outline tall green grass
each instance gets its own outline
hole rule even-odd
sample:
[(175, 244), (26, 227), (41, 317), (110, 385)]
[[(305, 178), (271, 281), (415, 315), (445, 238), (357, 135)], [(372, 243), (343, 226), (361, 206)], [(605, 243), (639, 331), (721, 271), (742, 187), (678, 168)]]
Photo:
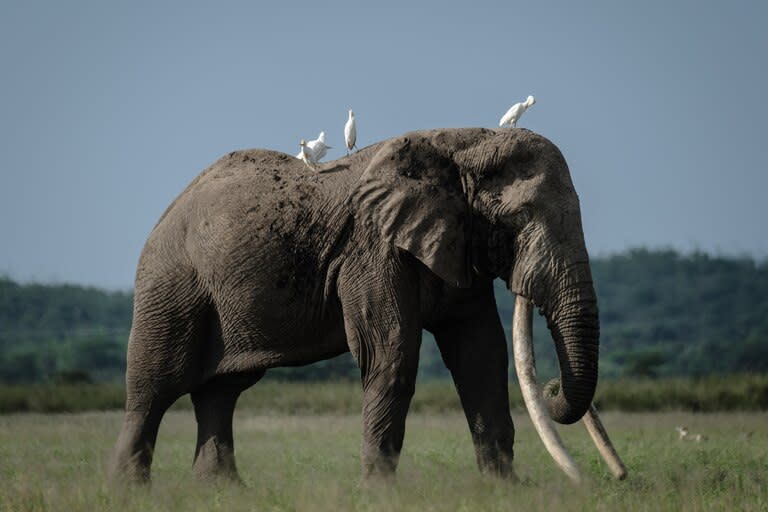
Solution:
[[(677, 410), (699, 412), (742, 410), (747, 411), (768, 410), (768, 375), (739, 375), (734, 376), (693, 379), (680, 378), (655, 380), (643, 379), (604, 380), (599, 383), (595, 401), (600, 410), (655, 411)], [(239, 409), (257, 412), (296, 413), (358, 413), (361, 407), (360, 385), (355, 382), (280, 382), (264, 380), (243, 393), (238, 403)], [(0, 413), (27, 412), (54, 413), (122, 409), (125, 393), (123, 386), (111, 384), (0, 386)], [(451, 381), (427, 381), (419, 383), (410, 410), (417, 412), (443, 412), (460, 410), (460, 404)], [(523, 407), (518, 385), (513, 382), (509, 386), (511, 407), (516, 408)], [(191, 409), (190, 399), (186, 395), (173, 406), (177, 410)]]
[[(196, 436), (196, 422), (191, 411), (170, 411), (161, 426), (154, 455), (151, 486), (143, 488), (110, 488), (105, 481), (106, 465), (122, 419), (119, 411), (58, 415), (26, 414), (0, 416), (0, 510), (14, 511), (250, 511), (542, 511), (765, 511), (768, 507), (768, 415), (764, 413), (605, 413), (602, 418), (630, 472), (626, 481), (613, 481), (581, 424), (558, 428), (562, 437), (589, 482), (580, 487), (574, 487), (554, 465), (525, 414), (514, 415), (516, 429), (515, 468), (521, 483), (503, 481), (479, 474), (466, 421), (461, 413), (417, 413), (410, 416), (395, 484), (361, 488), (359, 452), (361, 426), (358, 414), (263, 414), (239, 409), (235, 416), (234, 432), (238, 467), (245, 486), (195, 482), (190, 471)], [(702, 444), (678, 440), (673, 427), (682, 424), (708, 437)]]

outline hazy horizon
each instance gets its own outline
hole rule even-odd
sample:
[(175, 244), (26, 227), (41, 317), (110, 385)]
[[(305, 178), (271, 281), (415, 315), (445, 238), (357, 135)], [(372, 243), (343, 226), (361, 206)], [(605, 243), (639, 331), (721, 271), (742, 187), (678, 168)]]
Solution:
[(323, 129), (331, 146), (327, 161), (343, 156), (342, 130), (348, 107), (356, 111), (360, 147), (415, 129), (469, 126), (495, 127), (506, 108), (532, 94), (538, 101), (518, 123), (553, 140), (565, 154), (580, 199), (587, 247), (594, 258), (638, 247), (767, 259), (768, 153), (765, 149), (768, 77), (765, 64), (767, 3), (745, 1), (724, 5), (691, 2), (618, 5), (610, 2), (527, 4), (476, 2), (471, 9), (430, 2), (416, 6), (394, 3), (385, 8), (336, 3), (291, 3), (292, 8), (260, 7), (244, 1), (217, 3), (215, 7), (199, 2), (109, 4), (81, 2), (32, 2), (0, 6), (0, 273), (20, 281), (72, 283), (115, 289), (130, 289), (142, 244), (164, 209), (202, 169), (230, 150), (260, 146), (296, 154), (300, 138), (313, 139)]

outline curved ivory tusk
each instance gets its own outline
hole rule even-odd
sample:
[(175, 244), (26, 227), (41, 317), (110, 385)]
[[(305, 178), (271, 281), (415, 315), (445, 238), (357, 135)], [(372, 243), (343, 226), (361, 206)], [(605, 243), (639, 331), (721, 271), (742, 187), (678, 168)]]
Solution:
[(589, 409), (582, 419), (592, 439), (615, 478), (622, 481), (627, 475), (627, 470), (611, 442), (595, 408), (592, 404)]
[[(523, 397), (533, 423), (547, 449), (555, 461), (572, 480), (580, 482), (581, 478), (578, 468), (566, 450), (547, 412), (537, 385), (532, 338), (532, 305), (530, 301), (518, 295), (516, 301), (513, 322), (513, 347), (515, 366)], [(613, 446), (594, 406), (590, 405), (589, 409), (582, 419), (593, 441), (615, 478), (622, 480), (627, 476), (627, 470)]]
[(512, 330), (514, 361), (523, 398), (534, 426), (546, 448), (556, 463), (566, 474), (570, 479), (577, 483), (581, 483), (582, 479), (579, 469), (564, 446), (547, 411), (537, 384), (532, 339), (532, 303), (527, 299), (519, 295), (516, 299)]

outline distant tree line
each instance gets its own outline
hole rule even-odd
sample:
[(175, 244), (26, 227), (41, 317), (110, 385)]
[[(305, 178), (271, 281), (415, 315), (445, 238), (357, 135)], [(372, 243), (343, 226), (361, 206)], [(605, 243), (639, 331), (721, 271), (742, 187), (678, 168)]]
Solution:
[[(655, 251), (636, 249), (619, 255), (592, 259), (592, 270), (598, 297), (601, 321), (601, 377), (699, 376), (738, 373), (768, 372), (768, 263), (746, 258), (716, 257), (701, 253), (682, 255), (674, 251)], [(125, 353), (132, 313), (132, 294), (70, 285), (21, 284), (0, 276), (0, 383), (60, 382), (65, 383), (122, 381), (125, 367)], [(268, 377), (291, 380), (357, 379), (358, 373), (351, 356), (346, 354), (334, 359), (299, 368), (282, 368), (269, 371)], [(534, 325), (538, 369), (542, 380), (557, 373), (553, 346), (543, 320), (537, 316)], [(448, 377), (431, 336), (426, 332), (421, 353), (420, 378)], [(514, 300), (501, 281), (496, 281), (496, 294), (498, 309), (508, 337)]]
[(124, 372), (126, 345), (131, 323), (133, 295), (126, 292), (107, 292), (102, 290), (71, 285), (18, 284), (7, 278), (0, 277), (0, 382), (13, 383), (60, 381), (73, 383), (93, 380), (111, 381), (120, 379)]

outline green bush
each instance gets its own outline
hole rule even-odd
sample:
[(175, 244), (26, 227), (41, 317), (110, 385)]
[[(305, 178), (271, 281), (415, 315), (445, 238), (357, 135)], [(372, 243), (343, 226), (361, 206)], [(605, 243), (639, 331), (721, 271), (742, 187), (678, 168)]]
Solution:
[[(603, 410), (640, 411), (655, 411), (678, 410), (696, 412), (729, 411), (735, 410), (752, 411), (768, 411), (768, 375), (737, 375), (725, 377), (655, 379), (641, 378), (635, 379), (601, 380), (595, 398), (596, 405)], [(274, 380), (265, 380), (242, 393), (237, 408), (264, 413), (317, 414), (337, 414), (360, 413), (362, 394), (359, 382), (348, 381), (332, 382), (282, 382)], [(33, 412), (48, 413), (123, 409), (126, 392), (121, 384), (38, 384), (34, 385), (0, 385), (0, 414), (19, 412)], [(452, 382), (448, 380), (433, 380), (418, 383), (411, 407), (411, 411), (437, 413), (460, 410), (461, 406)], [(510, 404), (513, 409), (524, 408), (517, 383), (511, 382), (509, 388)], [(176, 409), (191, 409), (191, 400), (185, 395), (172, 406)]]
[(124, 406), (125, 392), (123, 385), (111, 384), (34, 384), (19, 386), (4, 385), (0, 386), (0, 414), (15, 412), (35, 412), (44, 413), (77, 412), (91, 410), (109, 410), (120, 409)]

